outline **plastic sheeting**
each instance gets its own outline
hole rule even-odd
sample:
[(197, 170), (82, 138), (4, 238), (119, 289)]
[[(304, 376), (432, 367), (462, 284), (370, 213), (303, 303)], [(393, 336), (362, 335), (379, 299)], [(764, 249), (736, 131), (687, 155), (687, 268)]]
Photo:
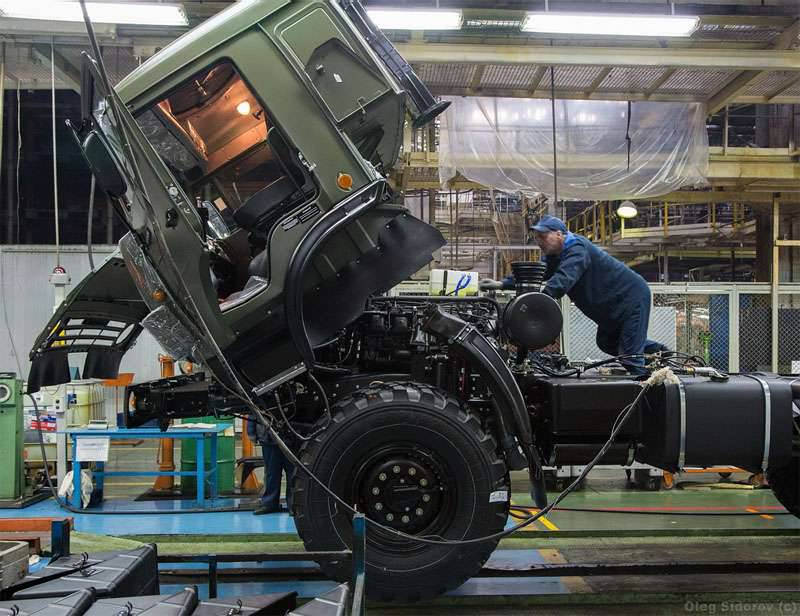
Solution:
[[(557, 100), (555, 104), (558, 190), (558, 199), (595, 200), (654, 197), (687, 186), (704, 185), (708, 162), (708, 142), (705, 124), (705, 109), (701, 103), (658, 102), (631, 102), (630, 126), (626, 101)], [(551, 100), (456, 96), (442, 118), (440, 134), (439, 173), (443, 185), (458, 173), (485, 186), (512, 193), (554, 195)]]

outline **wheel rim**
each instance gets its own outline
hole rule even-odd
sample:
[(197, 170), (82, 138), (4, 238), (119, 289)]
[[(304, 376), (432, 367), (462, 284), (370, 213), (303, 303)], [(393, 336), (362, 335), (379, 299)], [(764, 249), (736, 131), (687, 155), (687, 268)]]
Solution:
[[(451, 525), (456, 508), (457, 488), (445, 463), (436, 453), (417, 444), (406, 443), (381, 448), (371, 452), (361, 460), (348, 480), (350, 487), (352, 502), (358, 502), (361, 510), (370, 518), (390, 527), (408, 534), (425, 535), (442, 535)], [(423, 545), (405, 540), (385, 531), (376, 528), (367, 538), (387, 550), (405, 552), (422, 549)]]

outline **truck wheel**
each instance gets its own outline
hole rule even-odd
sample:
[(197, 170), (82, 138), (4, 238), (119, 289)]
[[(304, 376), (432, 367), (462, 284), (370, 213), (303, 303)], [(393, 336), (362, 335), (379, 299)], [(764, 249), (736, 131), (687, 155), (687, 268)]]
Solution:
[(774, 470), (770, 469), (767, 473), (768, 483), (777, 499), (787, 510), (795, 516), (800, 518), (800, 457), (793, 456), (790, 463), (783, 467)]
[[(506, 467), (496, 450), (495, 440), (482, 431), (479, 420), (464, 410), (458, 401), (444, 392), (422, 384), (392, 383), (358, 392), (335, 405), (333, 421), (323, 433), (305, 445), (300, 455), (303, 465), (345, 501), (381, 524), (411, 534), (454, 540), (469, 539), (497, 533), (504, 528), (509, 508), (510, 484)], [(366, 588), (369, 597), (380, 600), (414, 601), (435, 597), (473, 577), (495, 549), (498, 539), (460, 546), (425, 544), (395, 536), (367, 523)], [(341, 550), (352, 544), (351, 515), (336, 504), (315, 481), (298, 468), (294, 480), (294, 513), (296, 526), (307, 550)], [(350, 580), (352, 572), (348, 562), (320, 562), (321, 569), (329, 576), (340, 581)]]

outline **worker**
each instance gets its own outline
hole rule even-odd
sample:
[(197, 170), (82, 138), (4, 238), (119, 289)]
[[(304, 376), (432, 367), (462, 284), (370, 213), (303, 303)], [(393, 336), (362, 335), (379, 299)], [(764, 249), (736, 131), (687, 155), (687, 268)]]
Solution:
[[(631, 374), (641, 375), (645, 373), (643, 353), (653, 353), (667, 350), (666, 346), (646, 338), (651, 304), (650, 288), (641, 276), (582, 236), (569, 232), (563, 221), (555, 216), (545, 216), (530, 228), (547, 264), (543, 292), (557, 300), (566, 294), (582, 312), (598, 325), (596, 340), (599, 349), (611, 356), (632, 356), (620, 361)], [(486, 280), (480, 283), (482, 290), (514, 287), (513, 277), (508, 277), (501, 282)]]
[[(264, 488), (259, 507), (254, 510), (254, 515), (260, 515), (284, 511), (291, 511), (292, 507), (290, 480), (294, 467), (277, 444), (273, 441), (266, 426), (257, 420), (248, 420), (247, 425), (248, 436), (261, 445), (264, 467)], [(280, 503), (281, 482), (284, 473), (286, 477), (286, 495), (287, 509), (281, 508)]]

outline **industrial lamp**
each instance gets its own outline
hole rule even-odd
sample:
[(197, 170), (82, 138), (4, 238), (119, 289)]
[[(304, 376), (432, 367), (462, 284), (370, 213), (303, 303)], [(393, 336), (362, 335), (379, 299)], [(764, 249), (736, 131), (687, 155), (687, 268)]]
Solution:
[(627, 200), (620, 203), (616, 211), (616, 212), (619, 217), (623, 219), (628, 219), (633, 218), (638, 215), (638, 210), (636, 206), (632, 201)]
[[(99, 23), (186, 27), (188, 22), (181, 4), (165, 4), (150, 2), (120, 3), (116, 2), (86, 2), (86, 9), (92, 21)], [(40, 20), (82, 22), (83, 17), (79, 2), (62, 0), (37, 0), (33, 3), (28, 0), (0, 0), (0, 17)]]
[(695, 16), (604, 14), (581, 13), (533, 12), (527, 14), (521, 29), (526, 32), (534, 32), (546, 34), (573, 34), (626, 36), (689, 37), (699, 26), (699, 18)]

